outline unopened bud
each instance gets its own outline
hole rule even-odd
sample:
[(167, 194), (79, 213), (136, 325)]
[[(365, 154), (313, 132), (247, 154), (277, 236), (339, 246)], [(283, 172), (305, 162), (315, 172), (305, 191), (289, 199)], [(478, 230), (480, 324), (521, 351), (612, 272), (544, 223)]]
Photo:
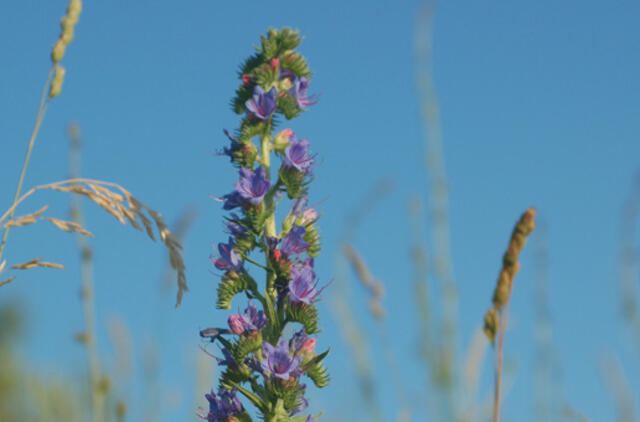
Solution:
[(290, 143), (290, 139), (294, 132), (288, 128), (284, 129), (277, 134), (274, 139), (274, 146), (276, 150), (283, 151), (287, 147), (288, 147)]
[(274, 70), (279, 67), (280, 63), (278, 58), (272, 58), (270, 62), (271, 68)]
[(312, 208), (308, 208), (303, 212), (301, 221), (302, 225), (305, 225), (310, 223), (314, 221), (318, 218), (318, 214), (316, 210)]
[(54, 77), (51, 83), (49, 93), (49, 98), (51, 99), (57, 96), (61, 93), (64, 77), (66, 72), (64, 67), (57, 65), (55, 71)]
[(239, 315), (235, 314), (233, 314), (229, 316), (228, 320), (228, 324), (231, 331), (235, 334), (239, 335), (244, 333), (245, 329)]
[(313, 352), (315, 348), (316, 343), (316, 339), (314, 338), (308, 338), (300, 348), (299, 353), (304, 355)]

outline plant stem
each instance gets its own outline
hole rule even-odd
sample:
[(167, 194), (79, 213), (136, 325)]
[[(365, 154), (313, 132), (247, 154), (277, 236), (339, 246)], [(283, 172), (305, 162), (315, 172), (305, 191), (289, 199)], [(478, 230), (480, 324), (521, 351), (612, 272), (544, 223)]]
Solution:
[[(88, 358), (89, 380), (91, 387), (93, 422), (102, 422), (104, 418), (104, 394), (101, 389), (100, 383), (101, 373), (97, 348), (95, 320), (94, 291), (92, 249), (87, 239), (82, 235), (76, 232), (76, 237), (81, 257), (82, 301), (85, 326), (86, 343)], [(75, 179), (81, 177), (81, 140), (77, 128), (73, 126), (68, 129), (71, 140), (70, 161), (70, 176)], [(81, 207), (81, 199), (73, 195), (72, 200), (71, 217), (73, 221), (84, 227), (85, 223)]]
[[(34, 144), (46, 111), (49, 101), (47, 98), (47, 94), (51, 79), (55, 69), (55, 64), (50, 70), (42, 93), (39, 107), (35, 124), (31, 136), (27, 150), (26, 156), (23, 165), (13, 202), (14, 205), (19, 197), (21, 192), (22, 186)], [(6, 227), (3, 234), (2, 241), (0, 244), (0, 258), (2, 257), (10, 229), (10, 227)], [(15, 206), (11, 212), (8, 220), (11, 221), (15, 211)]]
[(503, 363), (503, 355), (504, 343), (507, 325), (510, 299), (510, 293), (509, 296), (504, 307), (503, 313), (499, 327), (499, 341), (496, 359), (495, 376), (494, 406), (493, 418), (493, 422), (499, 422), (500, 418), (501, 383), (501, 378)]
[[(268, 132), (269, 130), (267, 125), (267, 132), (261, 141), (261, 145), (262, 163), (265, 169), (268, 178), (271, 178), (270, 171), (270, 164), (271, 144), (270, 137)], [(271, 211), (265, 222), (265, 235), (269, 237), (274, 237), (277, 235), (276, 230), (275, 219), (275, 215), (274, 211)], [(270, 197), (265, 200), (265, 205), (269, 210), (272, 206), (273, 202), (273, 198)]]

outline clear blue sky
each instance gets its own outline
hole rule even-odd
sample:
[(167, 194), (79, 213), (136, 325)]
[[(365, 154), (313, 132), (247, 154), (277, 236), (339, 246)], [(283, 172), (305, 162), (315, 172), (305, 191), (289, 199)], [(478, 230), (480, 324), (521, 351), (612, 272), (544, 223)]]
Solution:
[[(249, 2), (139, 0), (86, 3), (74, 39), (63, 61), (68, 73), (61, 96), (52, 103), (41, 131), (26, 180), (26, 187), (63, 178), (68, 174), (67, 121), (80, 123), (84, 139), (84, 176), (118, 182), (172, 221), (187, 204), (197, 207), (199, 217), (184, 244), (190, 290), (179, 309), (173, 310), (173, 294), (162, 294), (158, 286), (166, 251), (137, 232), (120, 226), (89, 203), (84, 204), (89, 227), (94, 233), (97, 307), (101, 350), (109, 360), (106, 321), (116, 314), (128, 322), (140, 356), (158, 317), (163, 321), (162, 376), (180, 404), (162, 420), (184, 420), (192, 403), (193, 357), (198, 349), (200, 327), (223, 324), (227, 314), (214, 309), (216, 278), (207, 259), (213, 243), (225, 239), (221, 227), (222, 209), (208, 196), (228, 193), (236, 176), (226, 160), (209, 155), (226, 143), (222, 128), (235, 129), (238, 119), (227, 106), (237, 84), (236, 69), (268, 27), (292, 26), (307, 37), (301, 48), (315, 74), (311, 88), (321, 94), (320, 102), (294, 124), (296, 132), (309, 139), (322, 160), (312, 192), (312, 201), (322, 201), (324, 252), (318, 262), (322, 279), (332, 279), (342, 220), (361, 195), (382, 178), (393, 179), (395, 189), (365, 220), (355, 243), (375, 274), (386, 283), (391, 336), (412, 401), (419, 410), (424, 384), (415, 355), (416, 318), (412, 302), (406, 203), (411, 194), (427, 195), (422, 155), (422, 133), (415, 81), (414, 32), (417, 1)], [(597, 370), (598, 360), (611, 349), (621, 357), (638, 400), (640, 360), (620, 319), (618, 281), (620, 212), (640, 163), (639, 4), (631, 1), (442, 2), (437, 6), (434, 41), (435, 82), (441, 105), (446, 172), (449, 177), (453, 259), (460, 292), (461, 348), (465, 346), (488, 305), (502, 253), (514, 221), (527, 206), (535, 205), (548, 225), (554, 348), (562, 365), (562, 387), (570, 404), (594, 420), (613, 420), (613, 408)], [(49, 50), (57, 36), (66, 0), (5, 2), (0, 8), (1, 63), (0, 70), (0, 196), (3, 209), (9, 207), (49, 64)], [(70, 369), (84, 359), (83, 351), (71, 338), (82, 326), (78, 260), (73, 237), (42, 225), (12, 231), (5, 258), (18, 263), (38, 256), (67, 265), (65, 272), (38, 270), (22, 274), (12, 285), (2, 288), (2, 301), (20, 299), (30, 309), (25, 352), (35, 366)], [(513, 325), (507, 340), (507, 356), (519, 365), (505, 407), (506, 420), (531, 421), (534, 254), (526, 249), (511, 305)], [(328, 420), (358, 399), (351, 364), (327, 301), (320, 306), (324, 330), (318, 344), (333, 347), (328, 363), (334, 380), (327, 390), (312, 393), (317, 408), (325, 408)], [(385, 415), (391, 419), (398, 406), (382, 356), (375, 361)], [(46, 202), (60, 218), (67, 212), (67, 197), (43, 193), (24, 205), (23, 212), (35, 210)], [(490, 359), (485, 360), (482, 394), (490, 395)], [(353, 306), (379, 344), (375, 334), (359, 300)]]

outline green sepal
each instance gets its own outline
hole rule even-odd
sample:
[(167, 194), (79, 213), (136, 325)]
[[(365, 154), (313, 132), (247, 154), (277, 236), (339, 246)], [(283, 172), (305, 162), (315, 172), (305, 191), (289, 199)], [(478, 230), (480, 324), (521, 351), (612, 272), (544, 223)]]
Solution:
[(306, 61), (303, 56), (296, 52), (285, 52), (280, 60), (280, 64), (281, 68), (290, 70), (296, 74), (299, 78), (303, 77), (310, 78), (311, 72)]
[(314, 258), (318, 256), (321, 249), (320, 237), (319, 230), (316, 226), (310, 224), (310, 225), (306, 226), (306, 231), (304, 236), (304, 240), (310, 245), (307, 251), (309, 256)]
[(217, 288), (217, 299), (216, 306), (220, 309), (229, 309), (232, 300), (235, 295), (246, 290), (257, 291), (257, 283), (246, 272), (236, 273), (238, 272), (228, 271), (223, 277)]
[(289, 321), (302, 323), (306, 333), (310, 335), (320, 332), (317, 326), (318, 324), (318, 313), (315, 306), (303, 303), (293, 303), (287, 302), (286, 306), (286, 316)]
[(245, 113), (246, 109), (245, 103), (253, 96), (253, 86), (248, 86), (241, 83), (236, 90), (235, 95), (231, 101), (231, 107), (233, 111), (237, 114), (241, 114)]
[(283, 91), (277, 98), (278, 111), (288, 120), (297, 117), (303, 110), (299, 107), (295, 98), (287, 92)]
[(293, 167), (281, 167), (279, 173), (279, 179), (282, 184), (287, 188), (287, 194), (290, 199), (296, 199), (300, 198), (305, 195), (307, 191), (305, 181), (305, 174), (299, 171)]
[[(307, 365), (305, 373), (314, 383), (318, 388), (324, 388), (329, 384), (330, 378), (326, 369), (319, 359), (317, 362), (314, 358), (311, 363)], [(324, 354), (326, 357), (327, 350)]]
[(269, 214), (269, 210), (267, 210), (265, 205), (267, 201), (262, 201), (260, 204), (256, 205), (251, 204), (245, 208), (245, 214), (250, 227), (252, 231), (256, 232), (260, 232), (263, 227), (266, 220)]
[(264, 57), (259, 53), (255, 53), (249, 57), (239, 66), (238, 71), (238, 76), (240, 79), (243, 75), (247, 75), (253, 72), (253, 70), (265, 61)]
[(255, 352), (261, 348), (263, 343), (262, 335), (260, 331), (257, 331), (248, 335), (244, 335), (239, 338), (236, 345), (236, 351), (235, 355), (241, 360), (249, 354)]
[(300, 43), (302, 41), (297, 30), (292, 30), (289, 28), (284, 28), (279, 31), (271, 27), (267, 32), (267, 36), (261, 36), (261, 51), (264, 58), (267, 60), (278, 56), (282, 53), (296, 48)]
[(252, 139), (255, 137), (262, 137), (265, 132), (265, 124), (263, 121), (247, 118), (242, 119), (240, 126), (240, 129), (236, 131), (236, 134), (239, 142), (244, 143), (252, 143)]
[(233, 164), (237, 167), (245, 167), (251, 169), (253, 169), (257, 156), (257, 149), (255, 145), (251, 142), (241, 143), (243, 142), (238, 142), (238, 144), (233, 146), (231, 157)]
[(252, 74), (256, 84), (262, 86), (265, 92), (268, 92), (276, 81), (278, 80), (279, 72), (279, 67), (273, 68), (269, 63), (265, 63), (255, 68)]
[(272, 381), (269, 385), (270, 392), (273, 396), (277, 397), (278, 401), (282, 401), (287, 416), (289, 415), (290, 411), (296, 408), (300, 405), (300, 401), (302, 396), (298, 380), (281, 380), (277, 379)]

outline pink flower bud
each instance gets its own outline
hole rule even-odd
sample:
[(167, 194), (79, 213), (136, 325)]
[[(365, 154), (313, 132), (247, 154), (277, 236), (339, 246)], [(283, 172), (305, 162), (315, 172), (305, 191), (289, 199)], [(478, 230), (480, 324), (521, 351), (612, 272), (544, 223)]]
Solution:
[(245, 86), (249, 86), (251, 81), (251, 77), (249, 75), (245, 74), (243, 74), (241, 78), (243, 83)]
[(272, 69), (276, 69), (280, 64), (279, 59), (275, 58), (273, 58), (270, 63), (272, 68)]
[(245, 329), (239, 315), (235, 314), (233, 314), (229, 316), (228, 320), (228, 324), (230, 328), (231, 331), (235, 334), (239, 335), (243, 333), (244, 333)]
[(288, 128), (281, 131), (275, 136), (274, 141), (275, 146), (279, 149), (283, 149), (289, 146), (289, 141), (292, 135), (293, 135), (293, 131)]
[(314, 338), (308, 338), (304, 343), (300, 349), (299, 352), (303, 355), (313, 352), (315, 348), (316, 343), (316, 339)]
[(315, 220), (318, 218), (318, 214), (316, 210), (312, 208), (308, 208), (303, 212), (302, 219), (302, 224), (306, 224)]

